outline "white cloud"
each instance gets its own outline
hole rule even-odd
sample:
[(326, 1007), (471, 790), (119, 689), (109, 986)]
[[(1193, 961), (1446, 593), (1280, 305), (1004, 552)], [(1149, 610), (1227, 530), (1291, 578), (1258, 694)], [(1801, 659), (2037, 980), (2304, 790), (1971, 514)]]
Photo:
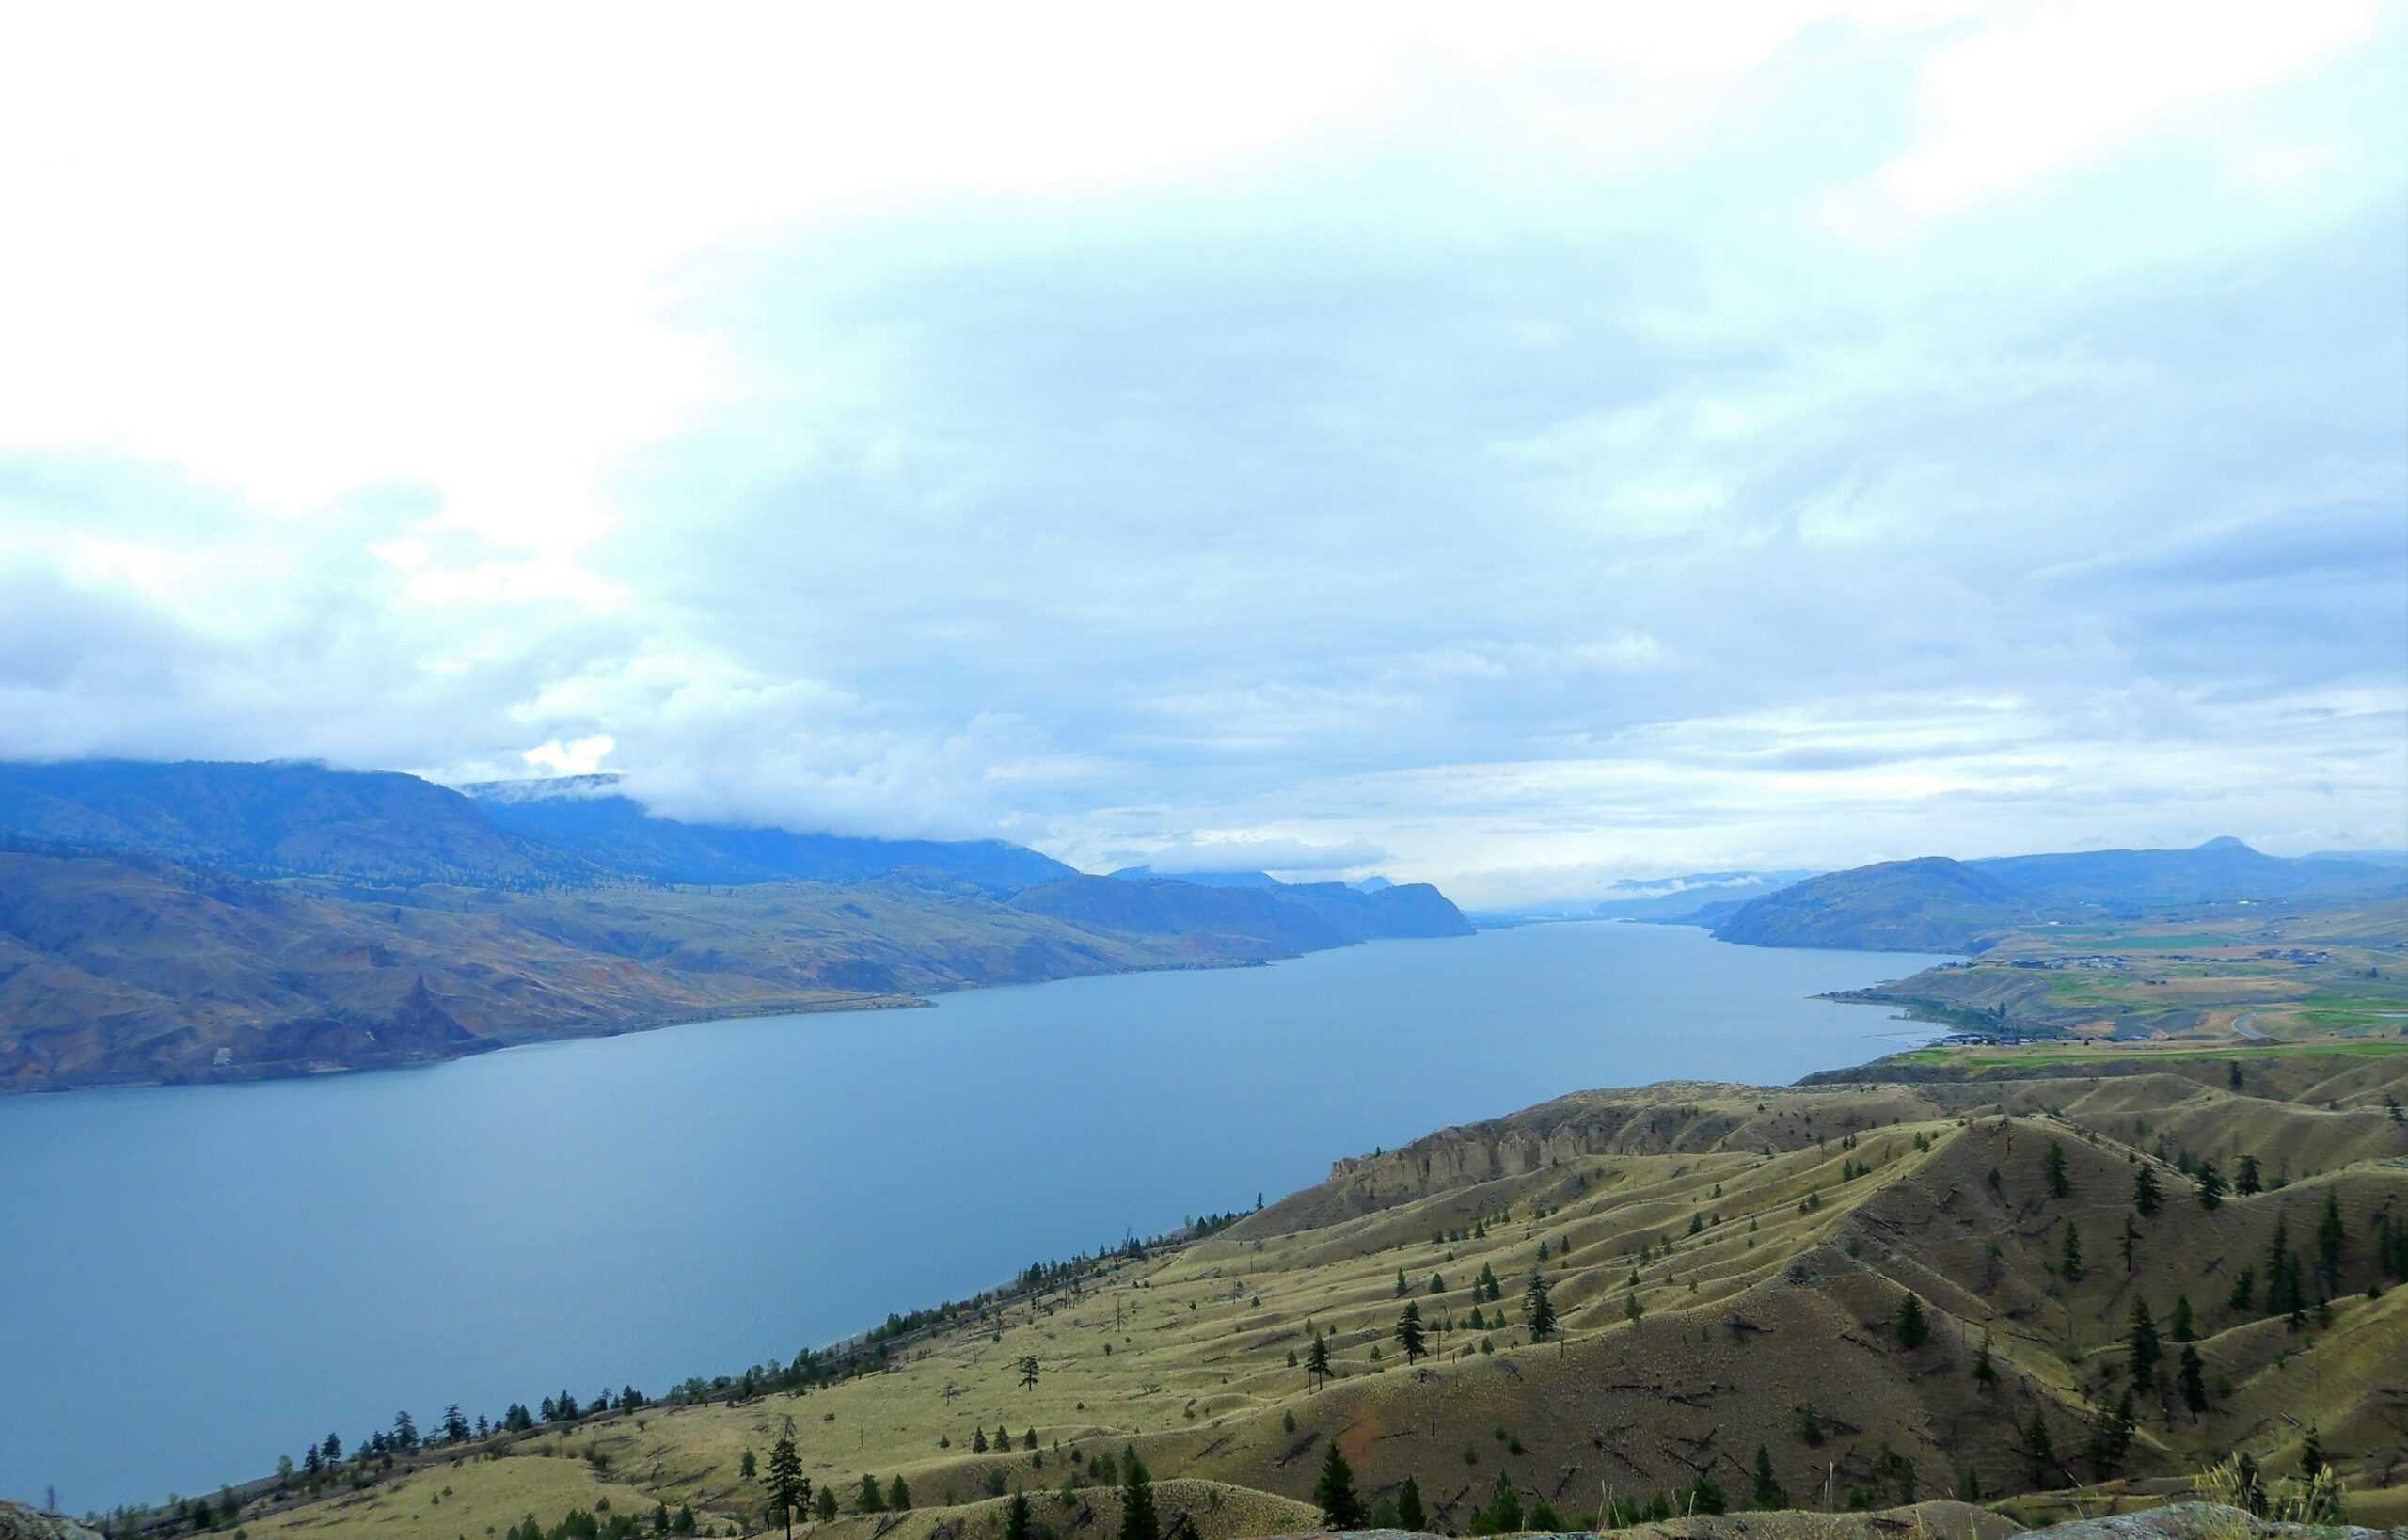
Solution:
[(1096, 865), (1144, 857), (1435, 878), (1483, 902), (1623, 872), (1824, 864), (1923, 849), (2026, 848), (2125, 826), (2135, 839), (2225, 833), (2400, 843), (2407, 316), (2395, 262), (2405, 201), (2391, 98), (2408, 26), (2364, 6), (2283, 8), (1798, 6), (1158, 11), (713, 11), (694, 17), (429, 8), (388, 22), (320, 8), (35, 15), (0, 65), (0, 174), (16, 229), (0, 266), (0, 754), (303, 754), (461, 776), (611, 766), (667, 812), (895, 834), (1004, 834)]

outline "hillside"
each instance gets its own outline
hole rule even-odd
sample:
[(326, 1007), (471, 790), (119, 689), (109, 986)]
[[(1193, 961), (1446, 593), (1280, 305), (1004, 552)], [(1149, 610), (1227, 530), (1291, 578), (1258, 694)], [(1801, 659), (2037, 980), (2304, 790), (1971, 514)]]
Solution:
[(339, 772), (313, 766), (102, 764), (0, 769), (0, 1089), (246, 1078), (437, 1060), (531, 1039), (611, 1033), (715, 1016), (908, 1005), (933, 992), (1127, 970), (1256, 963), (1370, 939), (1465, 934), (1470, 927), (1426, 884), (1363, 893), (1336, 884), (1240, 889), (1082, 877), (1047, 856), (998, 842), (879, 841), (658, 820), (603, 786), (486, 788), (475, 799), (407, 776)]
[(1939, 857), (1885, 863), (1823, 875), (1751, 900), (1721, 919), (1714, 933), (1721, 939), (1751, 945), (1930, 951), (1979, 951), (1996, 930), (2038, 922), (2093, 920), (2158, 907), (2217, 904), (2335, 905), (2408, 895), (2408, 873), (2374, 863), (2268, 856), (2228, 837), (2181, 850), (2110, 850), (1959, 861)]
[[(2311, 1433), (2346, 1481), (2358, 1523), (2408, 1519), (2408, 1128), (2388, 1109), (2408, 1088), (2408, 1051), (2367, 1049), (2255, 1056), (2237, 1090), (2222, 1060), (2183, 1059), (1905, 1082), (1881, 1066), (1788, 1089), (1695, 1084), (1584, 1093), (1335, 1165), (1328, 1180), (1184, 1246), (1072, 1264), (854, 1348), (684, 1388), (676, 1398), (373, 1463), (318, 1493), (255, 1484), (242, 1519), (254, 1537), (364, 1533), (436, 1540), (610, 1500), (618, 1513), (688, 1509), (705, 1524), (757, 1530), (760, 1490), (737, 1468), (791, 1435), (809, 1476), (853, 1504), (864, 1475), (909, 1486), (911, 1512), (839, 1516), (814, 1531), (831, 1540), (943, 1540), (997, 1533), (1006, 1492), (1030, 1493), (1038, 1523), (1058, 1535), (1112, 1533), (1117, 1457), (1134, 1449), (1154, 1475), (1166, 1529), (1206, 1540), (1309, 1528), (1315, 1472), (1334, 1441), (1370, 1503), (1414, 1477), (1436, 1531), (1463, 1532), (1500, 1483), (1583, 1525), (1610, 1501), (1694, 1499), (1704, 1478), (1749, 1507), (1761, 1449), (1783, 1504), (1830, 1514), (1965, 1494), (2020, 1522), (2180, 1498), (2192, 1473), (2236, 1449), (2285, 1478)], [(2205, 1207), (2187, 1173), (2201, 1159), (2235, 1172), (2256, 1157), (2266, 1186)], [(2162, 1349), (2136, 1384), (2127, 1337), (2137, 1303), (2147, 1303)], [(1544, 1278), (1559, 1330), (1535, 1342), (1525, 1306), (1532, 1277)], [(1409, 1303), (1428, 1326), (1430, 1356), (1406, 1362), (1395, 1328)], [(2125, 1391), (2133, 1391), (2130, 1436), (2099, 1442)], [(2301, 1310), (2266, 1296), (2268, 1278), (2300, 1278)], [(1326, 1384), (1302, 1361), (1318, 1336), (1332, 1355)], [(2194, 1411), (2180, 1362), (2186, 1344), (2199, 1354)], [(2162, 1195), (2147, 1214), (2133, 1197), (2144, 1172)], [(1925, 1325), (1910, 1336), (1898, 1324), (1910, 1294)], [(2185, 1300), (2197, 1342), (2178, 1340)]]

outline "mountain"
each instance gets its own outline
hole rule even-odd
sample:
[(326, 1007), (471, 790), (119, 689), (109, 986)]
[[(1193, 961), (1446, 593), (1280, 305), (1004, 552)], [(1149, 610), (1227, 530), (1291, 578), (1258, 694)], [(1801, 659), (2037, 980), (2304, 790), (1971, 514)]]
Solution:
[(614, 789), (615, 777), (591, 776), (551, 781), (479, 783), (461, 788), (488, 820), (510, 834), (617, 873), (667, 882), (737, 884), (790, 880), (848, 883), (910, 871), (936, 872), (999, 895), (1070, 875), (1074, 869), (1040, 853), (1001, 841), (895, 840), (791, 832), (783, 828), (687, 823), (656, 816)]
[(1814, 873), (1803, 870), (1777, 871), (1726, 871), (1687, 874), (1666, 879), (1620, 881), (1611, 885), (1590, 912), (1597, 918), (1692, 920), (1708, 908), (1725, 912), (1751, 899), (1793, 885)]
[(1013, 908), (1059, 918), (1089, 929), (1145, 935), (1174, 935), (1239, 955), (1282, 956), (1377, 939), (1468, 935), (1473, 928), (1453, 905), (1429, 884), (1395, 885), (1368, 894), (1340, 883), (1275, 884), (1268, 888), (1199, 886), (1183, 880), (1077, 877), (1025, 890), (1009, 900)]
[(1257, 962), (1379, 937), (1458, 935), (1470, 929), (1451, 904), (1427, 885), (1364, 894), (1336, 883), (1243, 888), (1086, 877), (1038, 853), (999, 842), (886, 841), (654, 818), (604, 781), (479, 787), (471, 797), (405, 775), (336, 771), (317, 765), (88, 763), (0, 767), (0, 1089), (255, 1077), (444, 1059), (518, 1040), (617, 1032), (706, 1017), (911, 1004), (936, 991), (1120, 971)]
[(467, 796), (411, 775), (390, 772), (348, 772), (309, 763), (236, 763), (88, 760), (49, 764), (0, 764), (0, 838), (15, 843), (134, 852), (253, 876), (324, 875), (387, 884), (446, 881), (513, 887), (592, 880), (603, 874), (580, 856), (519, 837), (498, 827)]
[(1717, 926), (1717, 938), (1749, 945), (1928, 951), (1978, 950), (1985, 933), (2014, 926), (2131, 912), (2141, 908), (2242, 902), (2334, 904), (2408, 894), (2408, 873), (2368, 863), (2267, 856), (2236, 840), (2224, 837), (2189, 849), (2094, 851), (1958, 861), (1939, 856), (1879, 864), (1814, 878), (1744, 904)]
[(1110, 874), (1113, 879), (1140, 881), (1169, 880), (1208, 887), (1275, 888), (1287, 885), (1266, 873), (1256, 871), (1205, 871), (1174, 873), (1159, 872), (1149, 866), (1139, 865), (1117, 869)]

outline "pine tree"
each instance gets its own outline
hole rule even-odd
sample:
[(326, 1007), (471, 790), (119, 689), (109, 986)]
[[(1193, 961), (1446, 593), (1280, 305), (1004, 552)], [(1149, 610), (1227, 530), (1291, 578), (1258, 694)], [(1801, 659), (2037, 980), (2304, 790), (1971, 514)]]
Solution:
[(2133, 1393), (2128, 1387), (2114, 1408), (2104, 1408), (2095, 1417), (2084, 1452), (2096, 1480), (2106, 1481), (2121, 1468), (2133, 1437)]
[(2061, 1250), (2061, 1274), (2068, 1281), (2079, 1281), (2083, 1276), (2083, 1258), (2078, 1228), (2072, 1221), (2068, 1220), (2066, 1227)]
[(892, 1512), (908, 1512), (911, 1506), (911, 1495), (905, 1478), (899, 1472), (890, 1483), (886, 1496), (886, 1508)]
[(1972, 1377), (1982, 1390), (1990, 1391), (1995, 1389), (1998, 1374), (1992, 1359), (1993, 1340), (1990, 1330), (1986, 1327), (1972, 1368)]
[(1154, 1502), (1149, 1475), (1132, 1446), (1125, 1446), (1122, 1459), (1124, 1478), (1120, 1495), (1121, 1511), (1117, 1540), (1161, 1540), (1160, 1522)]
[(1418, 1302), (1408, 1301), (1400, 1316), (1394, 1330), (1394, 1338), (1404, 1354), (1409, 1367), (1426, 1352), (1424, 1329)]
[(1010, 1500), (1006, 1515), (1005, 1540), (1032, 1540), (1030, 1506), (1025, 1493), (1015, 1492)]
[(2128, 1363), (2133, 1386), (2146, 1387), (2153, 1383), (2155, 1371), (2162, 1356), (2162, 1343), (2152, 1316), (2144, 1299), (2135, 1297), (2130, 1315), (2127, 1335)]
[(739, 1475), (741, 1479), (748, 1480), (754, 1479), (757, 1473), (757, 1460), (754, 1453), (750, 1447), (742, 1451), (739, 1460)]
[(2194, 1418), (2206, 1410), (2209, 1404), (2204, 1379), (2204, 1363), (2195, 1342), (2184, 1341), (2178, 1358), (2178, 1376), (2181, 1393), (2185, 1405)]
[(1427, 1516), (1422, 1498), (1414, 1476), (1407, 1474), (1397, 1494), (1396, 1511), (1398, 1527), (1411, 1532), (1419, 1532), (1427, 1530)]
[(2219, 1207), (2227, 1189), (2225, 1181), (2212, 1162), (2201, 1162), (2194, 1174), (2194, 1187), (2198, 1202), (2205, 1209), (2212, 1211)]
[(1910, 1352), (1925, 1344), (1929, 1336), (1928, 1319), (1917, 1295), (1910, 1292), (1903, 1294), (1896, 1309), (1894, 1326), (1896, 1337), (1902, 1348)]
[(1315, 1389), (1329, 1378), (1332, 1373), (1328, 1347), (1325, 1339), (1317, 1331), (1313, 1338), (1307, 1363), (1307, 1372)]
[(2058, 1139), (2052, 1137), (2045, 1144), (2042, 1162), (2045, 1186), (2050, 1198), (2062, 1199), (2069, 1196), (2071, 1190), (2063, 1146)]
[(874, 1475), (865, 1472), (861, 1478), (856, 1490), (855, 1506), (857, 1511), (863, 1514), (874, 1514), (881, 1512), (884, 1506), (883, 1494)]
[(1530, 1336), (1533, 1342), (1543, 1342), (1550, 1338), (1555, 1331), (1556, 1316), (1549, 1295), (1548, 1287), (1541, 1275), (1533, 1271), (1525, 1294), (1524, 1310)]
[(2153, 1166), (2145, 1162), (2137, 1169), (2134, 1180), (2133, 1206), (2142, 1216), (2149, 1216), (2156, 1213), (2161, 1200), (2161, 1195)]
[[(791, 1437), (784, 1437), (773, 1444), (768, 1473), (763, 1482), (769, 1508), (776, 1520), (784, 1525), (790, 1540), (795, 1513), (804, 1510), (812, 1498), (811, 1484), (802, 1474), (796, 1444)], [(752, 1457), (748, 1450), (746, 1455), (748, 1466)]]
[(2036, 1484), (2045, 1484), (2055, 1467), (2056, 1461), (2052, 1439), (2042, 1413), (2036, 1407), (2024, 1432), (2024, 1453), (2032, 1467)]
[[(832, 1486), (821, 1486), (813, 1501), (813, 1512), (816, 1517), (823, 1522), (832, 1520), (838, 1516), (839, 1504)], [(692, 1532), (689, 1519), (686, 1532)]]
[(1403, 1270), (1400, 1268), (1396, 1276), (1394, 1287), (1395, 1297), (1402, 1297), (1408, 1294), (1411, 1289)]
[(972, 1449), (974, 1453), (982, 1453), (988, 1451), (989, 1445), (983, 1427), (974, 1429)]
[(1019, 1383), (1023, 1389), (1032, 1389), (1038, 1385), (1041, 1372), (1038, 1357), (1034, 1355), (1024, 1355), (1018, 1360)]
[(1490, 1264), (1483, 1262), (1475, 1286), (1475, 1298), (1495, 1301), (1501, 1298), (1501, 1287)]
[(2139, 1234), (2134, 1217), (2128, 1210), (2120, 1239), (2120, 1255), (2128, 1274), (2134, 1270)]
[(2192, 1308), (2186, 1294), (2178, 1294), (2170, 1320), (2170, 1335), (2177, 1342), (2190, 1342), (2195, 1341), (2196, 1336)]
[(2336, 1191), (2328, 1188), (2319, 1220), (2317, 1233), (2318, 1271), (2323, 1281), (2326, 1294), (2339, 1293), (2339, 1273), (2346, 1235), (2346, 1230)]
[(1523, 1507), (1508, 1475), (1500, 1471), (1489, 1503), (1473, 1516), (1472, 1532), (1477, 1535), (1510, 1533), (1523, 1529)]
[(1353, 1484), (1353, 1471), (1333, 1438), (1328, 1446), (1312, 1495), (1312, 1500), (1323, 1511), (1326, 1529), (1337, 1531), (1359, 1529), (1363, 1524), (1363, 1508)]
[(2251, 1196), (2261, 1192), (2263, 1187), (2260, 1162), (2255, 1154), (2244, 1154), (2240, 1157), (2233, 1190), (2238, 1196)]
[(1760, 1510), (1781, 1509), (1788, 1506), (1788, 1495), (1778, 1482), (1770, 1455), (1766, 1446), (1760, 1444), (1755, 1453), (1751, 1506)]

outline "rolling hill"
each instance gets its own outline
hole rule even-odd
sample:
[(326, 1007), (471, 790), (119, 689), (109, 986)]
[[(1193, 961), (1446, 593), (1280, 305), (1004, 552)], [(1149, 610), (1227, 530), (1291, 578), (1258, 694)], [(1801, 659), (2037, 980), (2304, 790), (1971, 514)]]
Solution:
[(2270, 857), (2234, 839), (2221, 838), (2189, 849), (2094, 851), (1959, 861), (1939, 856), (1879, 864), (1812, 878), (1751, 901), (1723, 918), (1714, 931), (1718, 938), (1749, 945), (1926, 951), (1979, 951), (1988, 933), (2032, 923), (2131, 913), (2150, 907), (2238, 904), (2332, 905), (2408, 895), (2408, 872), (2369, 862)]

